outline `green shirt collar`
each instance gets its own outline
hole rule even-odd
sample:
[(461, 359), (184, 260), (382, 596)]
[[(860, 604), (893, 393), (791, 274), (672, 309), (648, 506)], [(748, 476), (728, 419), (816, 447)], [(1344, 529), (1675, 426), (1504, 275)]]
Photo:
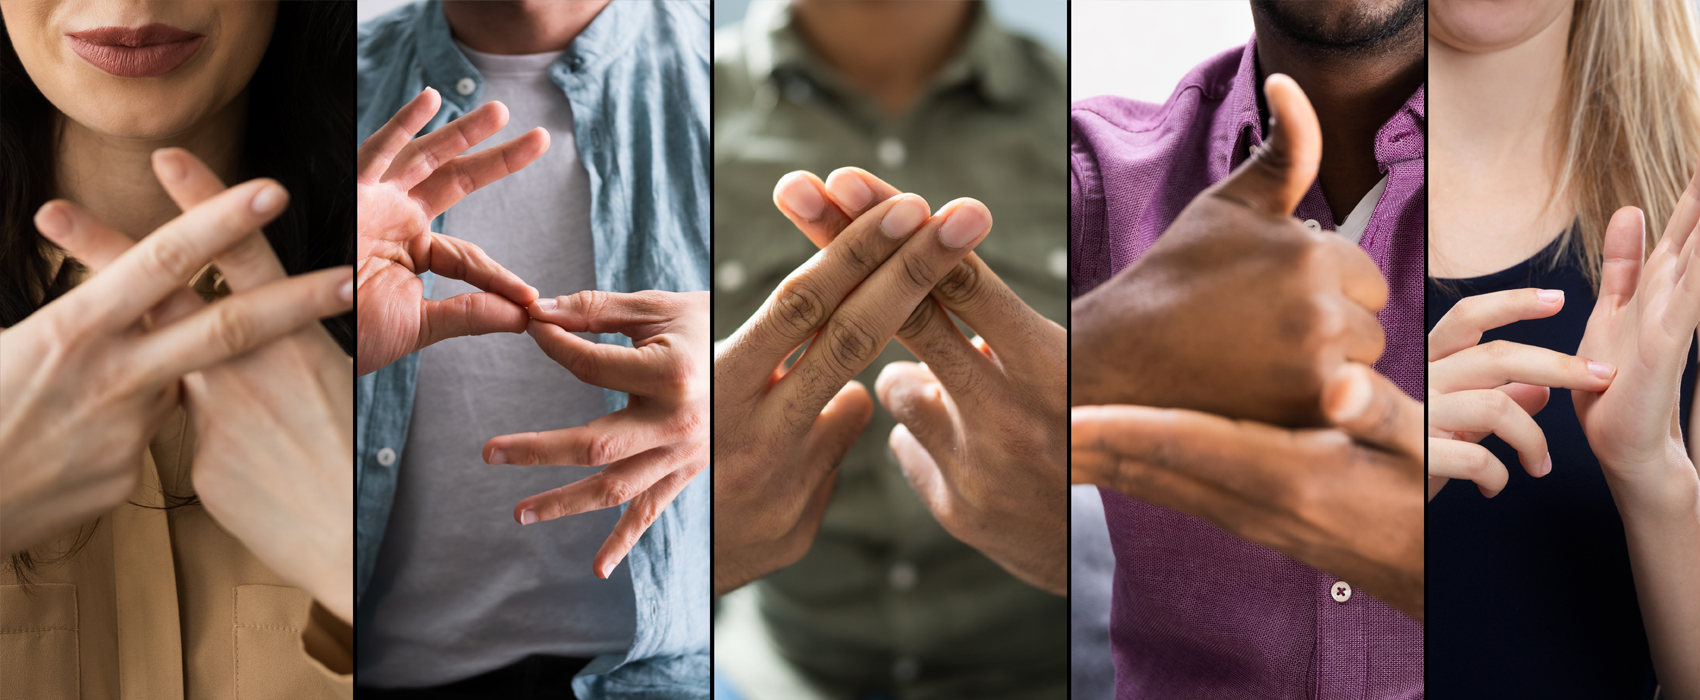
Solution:
[[(1023, 49), (1016, 37), (999, 26), (984, 3), (975, 2), (969, 34), (959, 51), (940, 70), (932, 82), (929, 93), (963, 84), (972, 84), (990, 101), (1000, 104), (1012, 103), (1022, 95), (1028, 77), (1020, 55)], [(803, 74), (814, 82), (831, 89), (853, 92), (840, 77), (815, 54), (795, 28), (790, 4), (781, 0), (759, 0), (751, 3), (743, 23), (747, 67), (756, 84), (772, 80), (776, 72), (790, 70)]]

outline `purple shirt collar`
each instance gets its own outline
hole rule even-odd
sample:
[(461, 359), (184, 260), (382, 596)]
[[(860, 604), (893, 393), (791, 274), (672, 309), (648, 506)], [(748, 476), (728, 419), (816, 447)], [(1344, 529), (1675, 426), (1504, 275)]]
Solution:
[[(1102, 494), (1117, 567), (1112, 589), (1111, 638), (1118, 698), (1420, 698), (1423, 694), (1423, 629), (1419, 623), (1359, 590), (1342, 603), (1332, 596), (1339, 579), (1267, 548), (1230, 536), (1207, 521), (1104, 490)], [(1070, 236), (1071, 295), (1083, 294), (1139, 259), (1194, 197), (1229, 174), (1262, 140), (1254, 40), (1195, 67), (1162, 105), (1104, 96), (1073, 104), (1070, 139), (1071, 197)], [(1419, 88), (1376, 134), (1375, 155), (1389, 182), (1359, 242), (1389, 282), (1389, 303), (1378, 316), (1387, 334), (1387, 350), (1375, 367), (1413, 397), (1423, 397), (1425, 330), (1423, 312), (1426, 217), (1424, 89)], [(1312, 185), (1294, 214), (1332, 227), (1332, 216), (1318, 185)]]

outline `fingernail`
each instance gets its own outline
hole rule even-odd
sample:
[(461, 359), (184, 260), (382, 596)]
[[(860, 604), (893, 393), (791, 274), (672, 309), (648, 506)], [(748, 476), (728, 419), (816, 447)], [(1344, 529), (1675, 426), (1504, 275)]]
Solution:
[(1536, 293), (1539, 300), (1546, 303), (1555, 303), (1564, 300), (1564, 292), (1561, 290), (1540, 290)]
[(504, 449), (493, 449), (487, 464), (496, 465), (503, 465), (507, 464)]
[(537, 302), (539, 309), (543, 311), (555, 311), (558, 307), (559, 303), (557, 298), (538, 298)]
[(601, 578), (605, 580), (608, 578), (612, 568), (606, 564), (598, 568), (597, 575)]
[(268, 184), (260, 189), (253, 198), (251, 204), (254, 212), (261, 214), (268, 214), (281, 207), (286, 198), (286, 194), (281, 186), (276, 184)]
[(844, 169), (833, 173), (828, 179), (826, 185), (829, 192), (839, 203), (853, 211), (860, 211), (865, 209), (873, 197), (873, 193), (860, 176)]
[(819, 217), (824, 208), (824, 201), (814, 184), (800, 173), (793, 173), (782, 179), (778, 187), (778, 196), (781, 202), (794, 214), (810, 222)]
[(180, 159), (163, 148), (155, 152), (160, 176), (165, 179), (174, 182), (182, 180), (185, 176), (185, 169)]
[(1343, 393), (1335, 406), (1332, 418), (1337, 422), (1347, 422), (1355, 420), (1362, 416), (1370, 404), (1372, 396), (1371, 384), (1361, 372), (1354, 372), (1354, 376), (1347, 382)]
[(1549, 474), (1552, 468), (1552, 457), (1551, 459), (1550, 451), (1546, 456), (1540, 468), (1540, 475), (1543, 476)]
[(345, 282), (338, 292), (339, 298), (345, 302), (352, 302), (354, 295), (354, 282), (351, 278), (349, 281)]
[(39, 210), (35, 219), (38, 230), (44, 234), (61, 234), (69, 231), (72, 226), (71, 218), (60, 206), (45, 206)]
[(1603, 379), (1611, 379), (1615, 373), (1615, 368), (1610, 364), (1591, 360), (1588, 364), (1588, 369), (1596, 376)]
[(880, 225), (882, 233), (893, 239), (901, 239), (911, 234), (927, 220), (929, 214), (926, 204), (919, 196), (907, 194), (899, 197), (897, 202), (889, 209), (882, 219)]
[(984, 206), (976, 202), (968, 202), (952, 208), (940, 230), (940, 239), (946, 245), (953, 248), (963, 248), (978, 238), (991, 226), (991, 218)]
[(529, 525), (537, 522), (537, 517), (534, 511), (528, 509), (521, 512), (521, 521), (522, 525)]

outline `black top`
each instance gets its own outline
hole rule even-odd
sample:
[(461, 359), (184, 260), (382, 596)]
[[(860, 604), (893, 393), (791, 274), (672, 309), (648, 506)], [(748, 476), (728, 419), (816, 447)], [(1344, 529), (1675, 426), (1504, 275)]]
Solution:
[[(1548, 439), (1554, 468), (1540, 480), (1525, 473), (1514, 451), (1494, 435), (1481, 442), (1509, 468), (1510, 483), (1496, 498), (1486, 499), (1470, 482), (1450, 483), (1427, 506), (1426, 680), (1430, 698), (1573, 698), (1584, 699), (1652, 698), (1656, 683), (1632, 577), (1622, 521), (1599, 465), (1579, 425), (1568, 390), (1553, 390), (1548, 405), (1534, 418)], [(1530, 260), (1489, 276), (1427, 283), (1427, 325), (1429, 329), (1463, 297), (1528, 287), (1564, 290), (1566, 306), (1554, 317), (1520, 322), (1484, 333), (1483, 342), (1500, 339), (1575, 354), (1596, 299), (1574, 253), (1566, 253), (1556, 241)], [(1694, 396), (1696, 361), (1692, 343), (1681, 389), (1681, 420), (1686, 433)]]

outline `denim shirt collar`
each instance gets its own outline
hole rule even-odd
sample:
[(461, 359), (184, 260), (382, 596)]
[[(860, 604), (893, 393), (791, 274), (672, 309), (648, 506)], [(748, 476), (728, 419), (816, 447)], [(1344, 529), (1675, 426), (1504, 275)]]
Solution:
[[(480, 104), (483, 90), (483, 77), (456, 46), (440, 0), (427, 0), (422, 10), (416, 14), (413, 35), (416, 51), (421, 63), (426, 84), (438, 90), (446, 104), (452, 105), (457, 113), (464, 114)], [(563, 82), (562, 73), (599, 72), (621, 56), (640, 36), (645, 24), (653, 19), (654, 9), (648, 2), (610, 2), (570, 44), (550, 68), (551, 78), (560, 86)], [(475, 86), (472, 92), (462, 95), (457, 88), (459, 81), (471, 77)]]

